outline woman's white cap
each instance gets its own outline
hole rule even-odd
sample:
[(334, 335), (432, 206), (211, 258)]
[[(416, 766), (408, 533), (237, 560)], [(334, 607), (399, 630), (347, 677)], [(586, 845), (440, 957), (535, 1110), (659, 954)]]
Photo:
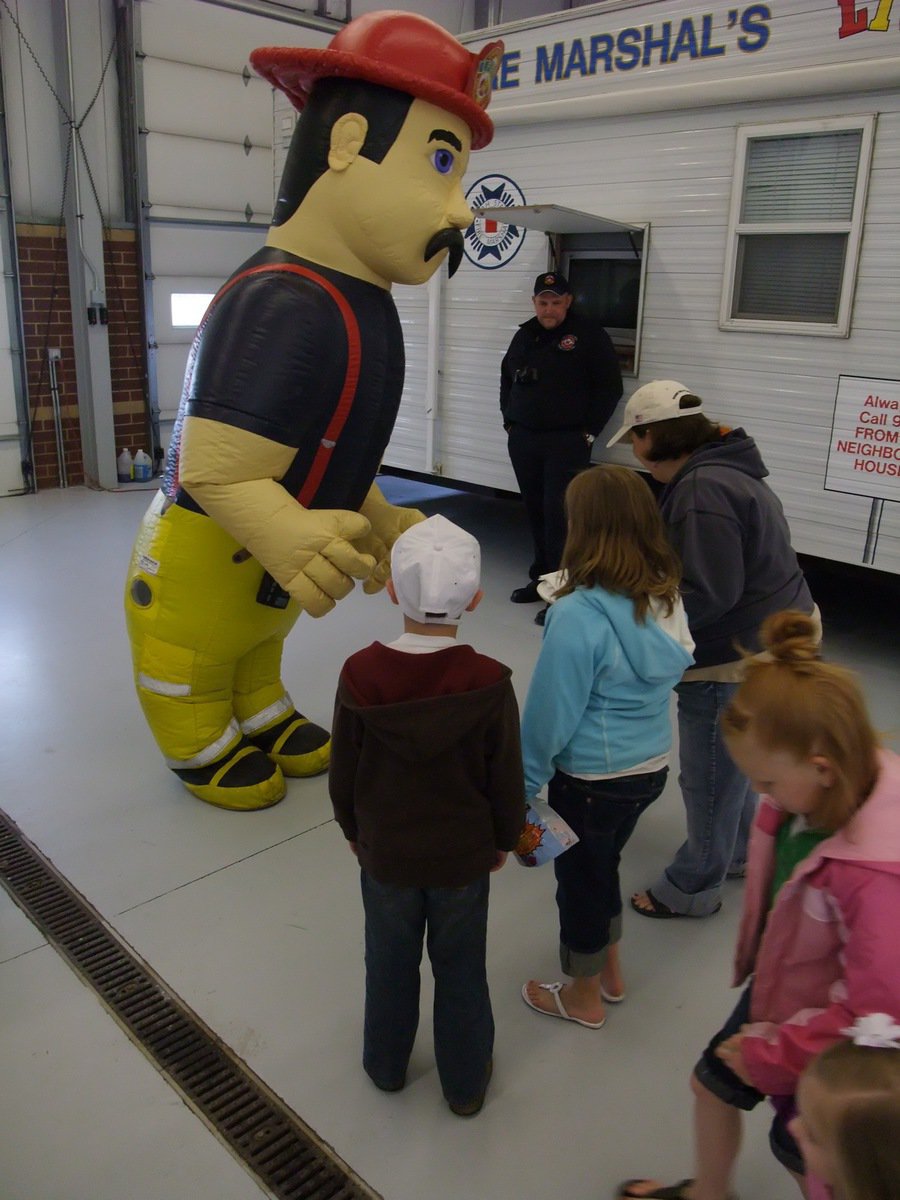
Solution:
[(695, 393), (677, 381), (669, 380), (657, 380), (646, 384), (636, 390), (626, 403), (623, 426), (606, 444), (611, 447), (635, 427), (680, 417), (696, 415), (703, 412), (702, 403), (697, 403), (687, 408), (681, 408), (681, 402), (686, 396), (699, 401)]

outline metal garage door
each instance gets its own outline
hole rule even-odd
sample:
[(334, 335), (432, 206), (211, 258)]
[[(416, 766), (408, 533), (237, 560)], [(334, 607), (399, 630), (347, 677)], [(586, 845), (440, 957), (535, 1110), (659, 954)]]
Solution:
[(173, 321), (172, 296), (212, 294), (235, 267), (262, 245), (273, 211), (273, 90), (248, 67), (249, 52), (260, 45), (325, 45), (334, 31), (304, 26), (310, 18), (274, 20), (252, 13), (195, 0), (145, 0), (136, 7), (135, 39), (138, 56), (137, 87), (143, 146), (142, 174), (151, 285), (147, 302), (152, 323), (151, 386), (160, 410), (162, 446), (166, 445), (178, 404), (184, 367), (195, 324)]
[[(14, 364), (17, 359), (21, 360), (21, 349), (18, 344), (12, 345), (16, 327), (10, 322), (9, 305), (9, 295), (11, 288), (4, 286), (0, 288), (0, 495), (10, 495), (22, 490), (24, 486), (21, 465), (23, 454), (20, 438), (20, 422), (17, 410), (17, 396), (20, 392), (20, 385), (14, 376)], [(5, 279), (15, 278), (8, 261), (9, 254), (6, 239), (2, 239), (2, 271)]]
[(21, 463), (28, 449), (22, 439), (22, 429), (27, 426), (23, 372), (24, 350), (19, 322), (14, 319), (18, 296), (18, 264), (16, 258), (12, 189), (9, 177), (5, 105), (2, 88), (0, 86), (0, 102), (4, 102), (4, 112), (0, 117), (0, 236), (0, 266), (4, 282), (0, 289), (0, 496), (14, 495), (25, 489)]

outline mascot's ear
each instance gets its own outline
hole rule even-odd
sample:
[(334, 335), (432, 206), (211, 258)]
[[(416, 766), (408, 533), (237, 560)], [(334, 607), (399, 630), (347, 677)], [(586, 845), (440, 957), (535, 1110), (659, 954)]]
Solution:
[(345, 113), (332, 125), (328, 163), (329, 168), (336, 171), (343, 171), (356, 159), (365, 141), (368, 129), (368, 120), (359, 113)]

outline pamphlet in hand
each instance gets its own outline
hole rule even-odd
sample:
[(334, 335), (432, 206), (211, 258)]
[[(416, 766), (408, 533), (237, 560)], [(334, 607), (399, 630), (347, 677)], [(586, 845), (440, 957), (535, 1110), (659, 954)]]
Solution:
[(539, 866), (554, 859), (575, 844), (579, 839), (568, 825), (544, 800), (532, 799), (527, 802), (524, 826), (515, 850), (516, 859), (523, 865), (530, 867)]
[(551, 605), (557, 598), (557, 591), (567, 583), (567, 571), (558, 571), (539, 576), (537, 584), (537, 590), (540, 598)]

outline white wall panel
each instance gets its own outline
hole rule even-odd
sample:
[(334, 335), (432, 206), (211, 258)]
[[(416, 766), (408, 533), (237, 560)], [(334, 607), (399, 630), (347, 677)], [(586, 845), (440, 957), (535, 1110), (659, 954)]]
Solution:
[(202, 236), (198, 236), (198, 230), (190, 225), (157, 225), (151, 229), (153, 264), (158, 277), (222, 276), (259, 249), (265, 239), (265, 230), (256, 229), (210, 228), (202, 230)]
[(0, 349), (0, 385), (4, 390), (4, 397), (9, 396), (9, 404), (4, 402), (0, 408), (0, 496), (6, 496), (20, 491), (25, 487), (21, 468), (22, 454), (19, 423), (16, 418), (12, 376), (9, 364), (9, 349)]
[(878, 540), (873, 565), (880, 569), (898, 571), (897, 563), (900, 558), (900, 504), (885, 503), (883, 507)]
[(387, 9), (416, 13), (429, 18), (455, 34), (473, 27), (473, 0), (349, 0), (353, 17), (357, 17), (369, 12)]
[(8, 496), (12, 493), (20, 492), (24, 486), (21, 468), (22, 455), (17, 431), (15, 437), (8, 440), (0, 440), (0, 496)]
[(391, 442), (384, 458), (384, 464), (422, 473), (431, 473), (431, 466), (426, 455), (427, 439), (426, 398), (428, 382), (426, 369), (428, 313), (428, 287), (396, 285), (392, 290), (402, 329), (407, 363), (403, 395)]
[[(146, 52), (172, 61), (205, 66), (239, 74), (254, 48), (269, 45), (317, 46), (327, 44), (331, 35), (286, 20), (281, 21), (193, 0), (139, 0), (142, 42)], [(297, 21), (302, 20), (302, 10), (297, 10)]]
[(243, 221), (245, 207), (248, 203), (254, 214), (253, 220), (267, 225), (271, 219), (272, 195), (269, 169), (271, 158), (269, 149), (252, 149), (247, 154), (240, 145), (221, 141), (212, 142), (197, 138), (172, 137), (166, 134), (150, 134), (147, 140), (148, 187), (151, 215), (161, 216), (156, 207), (180, 210), (185, 219), (200, 219), (202, 212), (213, 210), (231, 215), (221, 219)]
[(144, 62), (145, 120), (148, 128), (164, 133), (241, 143), (246, 135), (256, 147), (272, 148), (272, 92), (269, 84), (254, 74), (246, 80), (233, 72), (153, 58)]
[[(0, 285), (0, 449), (6, 445), (4, 438), (16, 439), (9, 444), (14, 451), (14, 455), (6, 454), (0, 460), (0, 495), (21, 489), (23, 485), (20, 463), (22, 457), (19, 439), (19, 427), (12, 356), (13, 352), (9, 306), (9, 288), (5, 278)], [(5, 274), (9, 270), (7, 246), (3, 243), (0, 247), (0, 266)]]
[(269, 44), (319, 46), (329, 41), (325, 33), (192, 0), (143, 0), (140, 6), (141, 82), (144, 101), (144, 123), (147, 130), (147, 172), (151, 219), (164, 217), (214, 221), (241, 220), (249, 203), (255, 223), (269, 224), (273, 207), (273, 89), (248, 66), (252, 49)]

